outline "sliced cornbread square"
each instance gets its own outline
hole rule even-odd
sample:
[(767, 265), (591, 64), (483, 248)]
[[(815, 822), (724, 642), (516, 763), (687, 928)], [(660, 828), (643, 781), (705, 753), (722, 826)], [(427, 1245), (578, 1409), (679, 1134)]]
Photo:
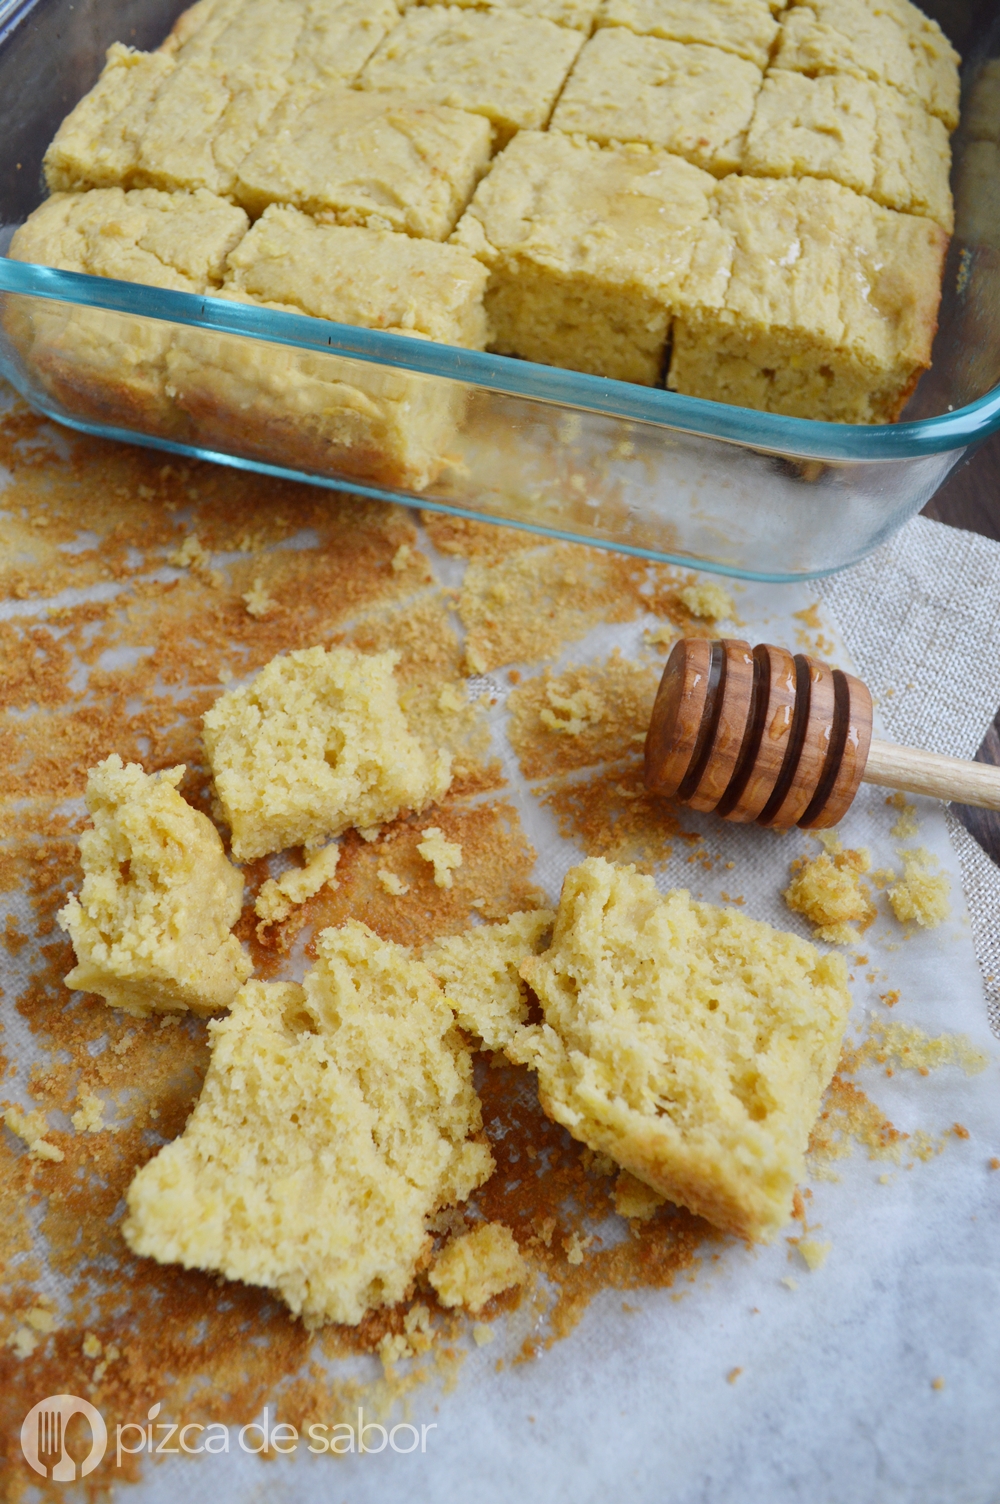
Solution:
[(138, 764), (124, 765), (115, 753), (89, 772), (85, 801), (93, 824), (79, 839), (84, 878), (80, 896), (72, 895), (57, 919), (72, 941), (78, 963), (65, 978), (68, 988), (99, 994), (109, 1004), (141, 1018), (155, 1012), (208, 1014), (229, 1006), (253, 967), (231, 929), (242, 911), (243, 876), (226, 858), (219, 835), (207, 817), (191, 807), (176, 790), (185, 768), (181, 766), (148, 776)]
[(424, 952), (425, 965), (440, 980), (461, 1027), (481, 1038), (487, 1049), (503, 1049), (529, 1016), (527, 987), (519, 973), (521, 962), (543, 949), (555, 918), (553, 911), (543, 909), (516, 913), (503, 923), (479, 925), (458, 935), (441, 937)]
[(680, 392), (764, 410), (841, 422), (892, 422), (930, 361), (947, 235), (929, 219), (893, 212), (831, 181), (731, 177), (719, 183), (716, 195), (718, 224), (730, 239), (731, 273), (719, 306), (686, 309), (675, 321), (668, 385)]
[(747, 136), (742, 169), (745, 173), (771, 177), (828, 177), (891, 208), (931, 218), (949, 233), (953, 227), (953, 212), (949, 180), (951, 157), (948, 134), (943, 122), (894, 88), (844, 74), (828, 74), (813, 78), (785, 70), (773, 70), (765, 79)]
[(362, 88), (398, 92), (483, 115), (494, 125), (501, 146), (517, 131), (544, 127), (560, 90), (584, 39), (581, 32), (505, 9), (475, 10), (456, 6), (434, 5), (412, 8), (379, 47), (359, 77)]
[(443, 1206), (463, 1200), (492, 1173), (493, 1159), (480, 1134), (481, 1106), (473, 1086), (470, 1052), (434, 979), (404, 948), (381, 940), (355, 921), (317, 937), (317, 961), (302, 983), (250, 983), (239, 993), (229, 1017), (210, 1026), (212, 1051), (204, 1088), (182, 1134), (139, 1171), (129, 1187), (123, 1235), (135, 1254), (211, 1271), (276, 1291), (309, 1328), (331, 1321), (357, 1324), (367, 1311), (402, 1300), (431, 1248), (426, 1219)]
[(556, 133), (522, 133), (513, 140), (479, 187), (453, 238), (491, 268), (486, 300), (495, 350), (613, 378), (652, 384), (659, 379), (672, 309), (681, 299), (720, 301), (729, 265), (714, 254), (716, 245), (725, 243), (710, 209), (716, 180), (674, 155), (640, 146), (603, 148), (592, 142)]
[(766, 0), (603, 0), (598, 15), (598, 26), (623, 26), (639, 35), (649, 35), (676, 42), (710, 45), (744, 58), (764, 69), (779, 28), (772, 12), (783, 8)]
[(401, 809), (418, 809), (444, 793), (450, 780), (450, 757), (442, 752), (432, 761), (410, 732), (401, 709), (393, 671), (400, 655), (394, 652), (365, 655), (351, 649), (314, 647), (273, 658), (248, 686), (223, 694), (203, 717), (203, 735), (219, 804), (232, 832), (233, 851), (241, 861), (293, 846), (315, 844), (352, 826), (367, 828), (394, 818)]
[(146, 54), (116, 42), (108, 51), (105, 66), (96, 84), (64, 119), (44, 156), (44, 174), (51, 193), (92, 188), (132, 186), (137, 158), (137, 149), (154, 97), (167, 76), (174, 71), (174, 58), (163, 52)]
[[(71, 271), (199, 294), (219, 288), (224, 274), (226, 257), (249, 228), (245, 212), (204, 190), (167, 194), (156, 191), (109, 188), (70, 194), (54, 194), (16, 231), (9, 249), (10, 257)], [(108, 311), (40, 301), (32, 308), (13, 306), (5, 316), (5, 326), (48, 390), (71, 411), (103, 421), (170, 435), (179, 424), (166, 390), (166, 358), (172, 337), (171, 324)]]
[(650, 878), (595, 857), (572, 869), (565, 878), (551, 948), (522, 964), (522, 972), (540, 1000), (545, 1022), (520, 1031), (508, 1053), (538, 1071), (539, 1096), (547, 1115), (596, 1152), (608, 1155), (656, 1191), (725, 1230), (751, 1240), (769, 1241), (789, 1218), (794, 1187), (804, 1174), (804, 1150), (836, 1063), (851, 1002), (843, 957), (820, 955), (809, 943), (731, 910), (693, 901), (684, 889), (661, 895)]
[[(506, 10), (526, 17), (549, 20), (555, 24), (589, 34), (601, 0), (411, 0), (412, 4), (451, 3), (465, 8)], [(399, 7), (404, 10), (411, 8), (405, 3)]]
[(271, 203), (289, 204), (326, 222), (364, 226), (442, 240), (450, 234), (490, 161), (491, 127), (483, 116), (441, 105), (424, 105), (410, 97), (333, 87), (323, 90), (300, 85), (288, 92), (238, 171), (234, 188), (236, 199), (256, 217)]
[(653, 36), (638, 36), (624, 27), (602, 27), (582, 49), (553, 114), (552, 129), (572, 134), (579, 133), (599, 142), (640, 142), (668, 150), (718, 175), (737, 170), (742, 159), (744, 137), (751, 120), (763, 77), (756, 64), (714, 47), (665, 41)]
[(959, 98), (958, 56), (936, 22), (907, 0), (805, 0), (791, 5), (781, 18), (779, 43), (772, 61), (776, 67), (810, 74), (845, 73), (894, 86), (942, 120), (950, 131), (958, 124)]

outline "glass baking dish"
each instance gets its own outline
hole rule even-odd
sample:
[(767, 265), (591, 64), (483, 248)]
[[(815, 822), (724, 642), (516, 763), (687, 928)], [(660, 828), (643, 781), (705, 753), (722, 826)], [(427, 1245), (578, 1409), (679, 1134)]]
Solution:
[[(954, 141), (959, 223), (949, 254), (933, 362), (897, 425), (850, 426), (771, 415), (532, 363), (205, 297), (85, 276), (0, 258), (0, 371), (36, 409), (76, 429), (239, 466), (747, 578), (779, 581), (831, 573), (862, 558), (920, 510), (960, 459), (1000, 425), (1000, 183), (970, 174), (964, 195), (975, 211), (962, 217), (967, 142), (961, 125)], [(44, 195), (41, 159), (63, 116), (93, 84), (112, 41), (155, 47), (183, 8), (182, 0), (0, 0), (0, 250)], [(991, 0), (976, 13), (960, 0), (925, 4), (965, 56), (963, 102), (986, 58), (1000, 51), (1000, 0)], [(142, 384), (144, 354), (167, 346), (187, 352), (189, 368), (253, 375), (258, 399), (224, 403), (208, 380), (150, 396)], [(332, 390), (389, 430), (403, 422), (405, 436), (346, 444), (323, 427)], [(44, 355), (54, 347), (46, 335), (69, 326), (92, 354), (84, 371)], [(115, 352), (130, 351), (127, 381)]]

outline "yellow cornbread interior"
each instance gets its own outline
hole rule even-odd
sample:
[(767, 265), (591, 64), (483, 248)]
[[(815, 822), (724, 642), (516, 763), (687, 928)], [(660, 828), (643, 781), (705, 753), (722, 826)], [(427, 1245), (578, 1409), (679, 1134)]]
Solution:
[(495, 1294), (526, 1282), (528, 1271), (513, 1234), (503, 1224), (488, 1223), (450, 1240), (429, 1271), (428, 1280), (444, 1307), (462, 1306), (476, 1315)]
[(789, 1220), (793, 1188), (804, 1173), (804, 1150), (834, 1068), (851, 1002), (843, 958), (819, 955), (812, 945), (732, 910), (695, 902), (684, 889), (658, 894), (652, 879), (594, 857), (571, 870), (564, 882), (551, 948), (522, 963), (521, 971), (541, 1003), (545, 1022), (520, 1031), (507, 1049), (512, 1058), (535, 1068), (545, 1112), (593, 1150), (608, 1155), (665, 1197), (692, 1210), (727, 1232), (766, 1242)]
[(204, 716), (203, 737), (222, 814), (231, 829), (233, 852), (242, 861), (298, 845), (313, 845), (352, 826), (367, 828), (394, 818), (401, 809), (419, 809), (445, 792), (450, 780), (450, 756), (443, 751), (431, 759), (410, 731), (400, 706), (393, 670), (400, 657), (396, 651), (366, 655), (351, 649), (313, 647), (274, 658), (248, 686), (223, 694)]
[(211, 1025), (212, 1054), (203, 1090), (184, 1132), (137, 1173), (129, 1189), (123, 1235), (134, 1253), (274, 1289), (309, 1328), (328, 1322), (358, 1323), (368, 1310), (402, 1300), (431, 1247), (426, 1219), (440, 1208), (463, 1200), (494, 1170), (489, 1148), (475, 1137), (482, 1127), (480, 1103), (472, 1084), (471, 1057), (436, 981), (403, 947), (383, 941), (355, 921), (319, 935), (316, 962), (302, 983), (248, 983), (228, 1016)]
[(503, 923), (477, 926), (458, 935), (446, 936), (434, 942), (424, 953), (424, 962), (443, 985), (460, 1026), (479, 1037), (488, 1049), (504, 1049), (529, 1015), (527, 987), (519, 972), (521, 962), (543, 949), (555, 918), (553, 911), (542, 909), (516, 913)]
[(73, 942), (77, 963), (64, 980), (69, 988), (98, 994), (109, 1004), (141, 1018), (154, 1012), (210, 1014), (228, 1006), (252, 970), (252, 963), (231, 931), (242, 910), (243, 876), (226, 858), (219, 835), (207, 817), (189, 806), (175, 788), (184, 773), (183, 765), (148, 776), (138, 764), (124, 765), (115, 753), (89, 772), (85, 799), (93, 826), (79, 838), (84, 884), (59, 913), (59, 922)]

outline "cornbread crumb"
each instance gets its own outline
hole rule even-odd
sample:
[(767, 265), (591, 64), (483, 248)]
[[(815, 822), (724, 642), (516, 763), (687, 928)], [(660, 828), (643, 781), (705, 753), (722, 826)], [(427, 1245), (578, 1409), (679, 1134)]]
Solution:
[(315, 844), (352, 826), (366, 828), (394, 818), (401, 809), (418, 808), (443, 795), (450, 781), (450, 755), (441, 751), (432, 762), (409, 730), (400, 707), (393, 671), (401, 656), (397, 651), (365, 655), (350, 649), (313, 647), (274, 658), (248, 686), (222, 695), (204, 716), (204, 741), (223, 815), (231, 828), (234, 854), (244, 861), (292, 846)]
[(554, 684), (548, 683), (545, 690), (548, 705), (539, 710), (539, 720), (548, 730), (565, 735), (577, 736), (588, 726), (595, 725), (605, 717), (605, 708), (597, 693), (582, 687), (570, 696), (560, 696)]
[(84, 1356), (94, 1359), (100, 1358), (103, 1348), (101, 1340), (91, 1333), (85, 1333), (82, 1345), (82, 1349)]
[(925, 847), (900, 851), (904, 875), (888, 888), (887, 896), (896, 919), (902, 923), (914, 922), (923, 928), (934, 928), (950, 916), (950, 881), (946, 873), (935, 873), (932, 869), (938, 865), (937, 860)]
[(20, 1359), (28, 1358), (34, 1353), (39, 1344), (39, 1338), (30, 1328), (23, 1326), (18, 1328), (8, 1336), (4, 1345), (11, 1348), (15, 1356)]
[(241, 991), (229, 1016), (211, 1025), (212, 1055), (203, 1091), (183, 1133), (137, 1173), (128, 1191), (124, 1236), (135, 1253), (276, 1290), (309, 1328), (331, 1321), (357, 1324), (367, 1310), (402, 1300), (430, 1243), (425, 1220), (439, 1208), (462, 1200), (493, 1171), (493, 1160), (485, 1144), (472, 1137), (482, 1129), (480, 1102), (472, 1086), (471, 1057), (434, 979), (403, 947), (379, 940), (366, 926), (354, 921), (317, 937), (318, 960), (302, 983), (250, 983)]
[(424, 951), (423, 961), (441, 984), (462, 1028), (478, 1036), (487, 1048), (495, 1050), (505, 1047), (529, 1015), (527, 987), (518, 971), (523, 960), (541, 951), (556, 917), (553, 911), (542, 909), (514, 914), (502, 924), (480, 925), (459, 934), (439, 939)]
[(63, 1151), (46, 1140), (44, 1136), (49, 1128), (44, 1110), (38, 1109), (26, 1112), (10, 1104), (3, 1112), (3, 1119), (8, 1129), (25, 1144), (31, 1158), (53, 1162), (61, 1162), (64, 1158)]
[(475, 1316), (494, 1295), (525, 1282), (528, 1272), (517, 1243), (509, 1229), (502, 1224), (491, 1222), (451, 1239), (430, 1269), (428, 1279), (444, 1307), (463, 1306)]
[(832, 856), (826, 851), (810, 861), (792, 863), (794, 878), (782, 895), (789, 908), (801, 914), (816, 927), (816, 937), (829, 944), (854, 945), (878, 915), (869, 890), (860, 877), (872, 867), (870, 853), (863, 849), (836, 851)]
[(79, 1089), (76, 1100), (80, 1103), (78, 1110), (71, 1115), (71, 1123), (78, 1132), (96, 1133), (103, 1131), (111, 1131), (118, 1125), (106, 1123), (103, 1117), (105, 1106), (103, 1099), (85, 1089)]
[(393, 557), (391, 563), (392, 570), (396, 573), (401, 573), (407, 568), (411, 558), (412, 552), (410, 545), (403, 543), (399, 547)]
[(930, 1386), (936, 1391), (942, 1391), (945, 1387), (945, 1381), (943, 1377), (938, 1376), (933, 1379)]
[(435, 886), (449, 890), (453, 884), (452, 871), (462, 866), (462, 849), (459, 844), (447, 841), (439, 827), (428, 827), (422, 831), (423, 839), (417, 846), (417, 850), (421, 857), (433, 866)]
[(890, 832), (891, 836), (897, 841), (906, 841), (915, 839), (919, 833), (919, 823), (916, 818), (916, 807), (907, 801), (903, 793), (898, 791), (886, 799), (886, 804), (898, 810), (899, 815)]
[(643, 636), (646, 643), (651, 646), (667, 646), (672, 644), (678, 636), (677, 628), (670, 623), (659, 623), (652, 628), (644, 629)]
[(665, 1198), (625, 1169), (618, 1173), (614, 1189), (614, 1206), (617, 1214), (628, 1219), (648, 1220), (654, 1216), (658, 1208), (664, 1204)]
[(732, 597), (726, 589), (716, 582), (687, 585), (676, 592), (678, 600), (694, 617), (711, 621), (733, 619), (735, 609)]
[(821, 1242), (807, 1237), (800, 1237), (796, 1244), (797, 1249), (810, 1270), (814, 1272), (824, 1264), (832, 1246), (832, 1241)]
[(377, 869), (376, 876), (382, 888), (392, 896), (402, 896), (409, 892), (409, 885), (403, 882), (397, 874), (386, 868), (381, 867)]
[(563, 1240), (563, 1245), (567, 1258), (567, 1262), (572, 1266), (582, 1265), (586, 1250), (594, 1241), (592, 1234), (585, 1236), (575, 1229), (568, 1237)]
[(789, 1217), (794, 1186), (803, 1176), (805, 1147), (837, 1058), (850, 1003), (843, 958), (819, 955), (811, 945), (732, 910), (694, 902), (683, 889), (660, 896), (652, 879), (593, 857), (566, 874), (552, 944), (543, 955), (522, 962), (521, 972), (539, 997), (545, 1022), (521, 1029), (507, 1049), (511, 1058), (538, 1070), (540, 1098), (547, 1114), (596, 1151), (606, 1153), (666, 1198), (747, 1239), (767, 1241)]
[(275, 609), (276, 603), (267, 592), (262, 580), (258, 578), (253, 580), (250, 590), (244, 593), (242, 597), (249, 615), (257, 619), (264, 619)]
[(735, 1367), (727, 1373), (727, 1382), (732, 1385), (736, 1383), (737, 1380), (743, 1371), (742, 1367)]
[(28, 1311), (25, 1319), (28, 1325), (34, 1330), (44, 1335), (48, 1335), (56, 1329), (57, 1323), (54, 1313), (42, 1306), (36, 1306)]
[(84, 880), (79, 897), (73, 894), (56, 918), (73, 942), (77, 964), (64, 978), (69, 989), (98, 993), (110, 1005), (142, 1018), (154, 1012), (208, 1014), (226, 1007), (252, 971), (252, 962), (230, 930), (241, 913), (243, 875), (227, 861), (219, 835), (207, 817), (189, 806), (177, 791), (184, 765), (147, 775), (138, 764), (125, 765), (115, 753), (89, 771), (85, 797), (93, 826), (79, 838)]
[(267, 925), (279, 922), (288, 917), (294, 907), (303, 903), (324, 887), (336, 887), (335, 875), (341, 851), (334, 842), (308, 855), (304, 867), (290, 870), (277, 879), (267, 879), (260, 888), (255, 903), (255, 913)]
[(480, 1348), (490, 1344), (495, 1340), (495, 1333), (492, 1327), (487, 1324), (481, 1323), (474, 1323), (472, 1329), (472, 1335), (476, 1346)]

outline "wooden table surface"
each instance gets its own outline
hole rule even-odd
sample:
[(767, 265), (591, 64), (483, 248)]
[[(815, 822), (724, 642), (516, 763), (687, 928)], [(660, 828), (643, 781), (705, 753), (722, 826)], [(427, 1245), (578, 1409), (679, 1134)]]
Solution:
[[(1000, 432), (978, 450), (953, 473), (924, 509), (924, 515), (946, 524), (976, 532), (1000, 541)], [(955, 812), (991, 858), (1000, 865), (1000, 813), (954, 805)], [(1000, 766), (1000, 707), (997, 716), (989, 729), (977, 754), (977, 760)]]

